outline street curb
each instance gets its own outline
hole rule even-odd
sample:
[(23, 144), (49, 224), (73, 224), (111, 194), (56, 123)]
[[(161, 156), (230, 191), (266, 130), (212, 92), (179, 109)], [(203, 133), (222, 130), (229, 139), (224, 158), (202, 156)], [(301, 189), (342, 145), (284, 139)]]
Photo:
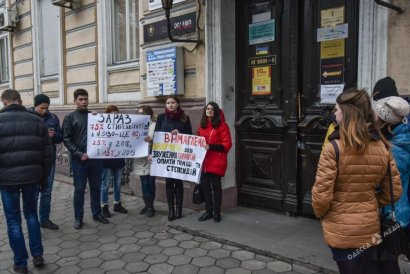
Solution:
[(274, 258), (287, 263), (291, 264), (293, 270), (302, 273), (317, 273), (338, 274), (338, 272), (331, 269), (328, 269), (323, 267), (308, 263), (282, 256), (272, 252), (256, 248), (221, 238), (208, 233), (206, 231), (189, 229), (189, 228), (179, 225), (172, 224), (168, 224), (169, 227), (177, 230), (182, 231), (195, 236), (199, 236), (219, 243), (224, 244), (235, 246), (254, 253), (265, 256)]

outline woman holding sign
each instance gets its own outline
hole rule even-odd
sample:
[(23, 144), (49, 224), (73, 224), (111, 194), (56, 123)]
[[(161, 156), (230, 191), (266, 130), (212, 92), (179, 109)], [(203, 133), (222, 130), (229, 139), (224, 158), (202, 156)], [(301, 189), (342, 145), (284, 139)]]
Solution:
[[(133, 175), (140, 175), (141, 187), (142, 193), (145, 206), (141, 209), (139, 213), (143, 215), (144, 213), (148, 217), (153, 217), (155, 212), (153, 204), (154, 204), (156, 188), (155, 183), (155, 176), (150, 176), (150, 167), (151, 165), (148, 157), (143, 157), (134, 159), (133, 164)], [(144, 105), (138, 110), (138, 114), (146, 115), (150, 115), (151, 118), (149, 128), (148, 135), (143, 139), (147, 142), (152, 142), (156, 123), (153, 119), (154, 115), (152, 108), (148, 105)]]
[[(165, 112), (158, 115), (156, 124), (155, 131), (166, 132), (170, 132), (173, 134), (188, 134), (192, 135), (192, 128), (191, 123), (189, 118), (181, 108), (180, 105), (180, 101), (175, 95), (169, 95), (166, 100), (166, 105)], [(171, 221), (182, 217), (183, 189), (183, 184), (182, 180), (170, 178), (166, 178), (166, 192), (168, 205), (169, 209), (168, 220)], [(175, 196), (176, 207), (176, 211), (174, 205), (174, 198)]]
[(207, 143), (206, 147), (207, 151), (202, 167), (201, 184), (204, 196), (206, 212), (197, 220), (204, 221), (213, 218), (215, 222), (221, 222), (221, 217), (220, 212), (222, 197), (221, 179), (225, 174), (227, 167), (227, 155), (232, 145), (231, 137), (229, 127), (225, 121), (223, 112), (216, 103), (211, 102), (204, 108), (200, 126), (198, 130), (198, 135), (204, 137)]

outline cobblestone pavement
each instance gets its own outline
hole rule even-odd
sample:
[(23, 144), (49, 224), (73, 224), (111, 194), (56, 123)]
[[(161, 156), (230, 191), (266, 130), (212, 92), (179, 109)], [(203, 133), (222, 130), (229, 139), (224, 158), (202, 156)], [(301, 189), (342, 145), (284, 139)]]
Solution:
[[(264, 274), (273, 273), (314, 273), (307, 269), (294, 267), (287, 263), (253, 253), (234, 246), (224, 245), (201, 237), (193, 236), (167, 227), (167, 209), (164, 204), (156, 203), (156, 215), (153, 219), (137, 214), (142, 206), (142, 200), (133, 196), (123, 195), (123, 205), (129, 210), (129, 214), (114, 213), (110, 224), (104, 225), (92, 221), (89, 204), (89, 193), (86, 194), (84, 225), (81, 230), (74, 230), (73, 225), (72, 186), (67, 184), (55, 183), (53, 192), (52, 211), (51, 219), (59, 225), (60, 229), (56, 231), (42, 230), (43, 241), (46, 265), (41, 268), (34, 268), (30, 257), (29, 262), (29, 272), (34, 273), (116, 273), (175, 273), (179, 274), (188, 273), (213, 273), (239, 274), (246, 273)], [(5, 221), (2, 205), (0, 203), (0, 273), (12, 273), (13, 256), (9, 246)], [(25, 223), (22, 228), (26, 232)], [(26, 246), (28, 241), (26, 236)]]

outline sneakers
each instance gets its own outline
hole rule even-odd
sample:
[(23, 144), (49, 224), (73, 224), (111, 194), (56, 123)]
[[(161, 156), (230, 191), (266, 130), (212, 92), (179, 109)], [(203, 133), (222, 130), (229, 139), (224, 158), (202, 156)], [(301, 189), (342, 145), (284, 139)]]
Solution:
[(111, 217), (111, 213), (110, 213), (108, 205), (103, 205), (102, 210), (102, 214), (105, 218), (109, 218)]
[(34, 256), (33, 259), (33, 264), (36, 268), (37, 267), (44, 265), (44, 258), (41, 256)]
[(56, 230), (60, 229), (58, 228), (60, 227), (52, 222), (53, 221), (48, 220), (46, 221), (42, 223), (41, 222), (41, 227), (45, 229)]
[(114, 206), (114, 212), (117, 212), (125, 214), (128, 213), (128, 209), (127, 211), (123, 206), (122, 208), (121, 202), (117, 202), (119, 203), (115, 203)]
[(79, 220), (75, 220), (74, 225), (73, 225), (75, 229), (81, 229), (83, 225), (83, 222)]
[(28, 273), (28, 269), (27, 267), (23, 267), (14, 265), (13, 268), (13, 270), (17, 273)]
[(99, 222), (103, 224), (109, 224), (110, 222), (101, 214), (94, 216), (93, 219), (94, 221)]

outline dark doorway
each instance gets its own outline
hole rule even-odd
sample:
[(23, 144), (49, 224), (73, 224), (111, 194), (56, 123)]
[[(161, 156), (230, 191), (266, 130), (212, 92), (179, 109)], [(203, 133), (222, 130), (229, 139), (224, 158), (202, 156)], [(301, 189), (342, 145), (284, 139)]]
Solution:
[(335, 92), (357, 83), (357, 37), (358, 5), (357, 1), (338, 0), (253, 0), (241, 1), (237, 0), (236, 4), (237, 28), (237, 78), (236, 111), (237, 157), (238, 199), (240, 204), (260, 207), (307, 215), (312, 214), (310, 190), (314, 182), (316, 167), (326, 130), (331, 121), (333, 106), (332, 101), (335, 97)]

